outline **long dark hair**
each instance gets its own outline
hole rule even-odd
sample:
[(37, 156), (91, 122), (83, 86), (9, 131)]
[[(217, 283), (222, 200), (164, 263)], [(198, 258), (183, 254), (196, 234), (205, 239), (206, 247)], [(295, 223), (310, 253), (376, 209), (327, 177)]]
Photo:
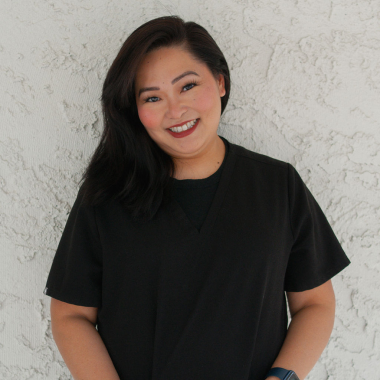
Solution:
[(99, 143), (80, 181), (84, 181), (80, 187), (85, 204), (96, 205), (111, 200), (119, 200), (134, 217), (152, 218), (159, 205), (169, 200), (175, 167), (171, 156), (162, 150), (150, 136), (139, 119), (135, 96), (135, 74), (145, 54), (151, 51), (163, 47), (181, 47), (195, 59), (206, 64), (216, 79), (220, 73), (224, 76), (226, 94), (221, 99), (221, 115), (228, 102), (230, 90), (230, 77), (228, 65), (222, 52), (208, 32), (201, 26), (194, 22), (186, 22), (177, 16), (164, 16), (149, 21), (137, 28), (125, 41), (107, 73), (103, 86), (101, 98), (104, 129)]

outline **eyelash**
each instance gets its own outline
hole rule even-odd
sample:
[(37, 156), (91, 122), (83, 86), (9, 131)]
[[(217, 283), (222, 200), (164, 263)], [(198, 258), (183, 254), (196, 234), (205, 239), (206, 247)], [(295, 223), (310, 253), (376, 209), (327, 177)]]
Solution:
[[(191, 89), (198, 85), (198, 82), (195, 80), (193, 80), (191, 81), (182, 87), (183, 88), (193, 84), (194, 86), (189, 89)], [(154, 96), (152, 97), (148, 97), (144, 99), (144, 103), (156, 103), (154, 102), (149, 102), (148, 100), (152, 98), (157, 98)], [(186, 93), (188, 91), (187, 89)]]

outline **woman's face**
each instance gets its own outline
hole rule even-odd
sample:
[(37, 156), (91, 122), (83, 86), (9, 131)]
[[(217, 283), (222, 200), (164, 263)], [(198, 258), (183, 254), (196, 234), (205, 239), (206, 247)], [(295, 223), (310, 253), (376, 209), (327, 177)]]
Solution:
[[(191, 158), (203, 153), (219, 138), (217, 134), (221, 112), (221, 97), (225, 95), (224, 78), (221, 74), (217, 81), (206, 65), (193, 59), (189, 53), (178, 47), (162, 48), (147, 54), (138, 69), (135, 81), (135, 95), (139, 118), (150, 136), (162, 149), (175, 158)], [(183, 124), (197, 119), (197, 123), (184, 133), (170, 132), (169, 128), (177, 124)], [(151, 89), (145, 91), (146, 87)]]

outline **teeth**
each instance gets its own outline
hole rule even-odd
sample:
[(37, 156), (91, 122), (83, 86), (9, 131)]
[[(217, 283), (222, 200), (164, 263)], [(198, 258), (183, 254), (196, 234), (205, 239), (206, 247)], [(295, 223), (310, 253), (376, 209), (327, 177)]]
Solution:
[(198, 119), (196, 119), (192, 121), (187, 123), (182, 126), (178, 127), (170, 128), (171, 131), (176, 132), (181, 132), (191, 128), (192, 127), (193, 127), (197, 120)]

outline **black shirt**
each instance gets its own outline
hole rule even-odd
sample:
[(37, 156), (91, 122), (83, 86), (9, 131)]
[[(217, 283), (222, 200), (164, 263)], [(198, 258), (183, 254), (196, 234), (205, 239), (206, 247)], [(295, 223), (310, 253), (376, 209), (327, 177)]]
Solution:
[(69, 216), (54, 258), (44, 293), (65, 302), (78, 305), (98, 307), (97, 328), (121, 379), (184, 380), (262, 380), (278, 354), (286, 335), (288, 322), (287, 317), (285, 291), (302, 291), (319, 286), (341, 271), (350, 263), (322, 211), (294, 167), (289, 164), (254, 152), (230, 142), (220, 136), (229, 147), (214, 196), (200, 230), (190, 221), (184, 210), (176, 200), (159, 208), (153, 220), (143, 223), (133, 222), (131, 217), (117, 201), (94, 207), (82, 205), (79, 191)]
[(228, 153), (228, 144), (223, 140), (225, 147), (225, 153), (224, 160), (215, 173), (208, 177), (203, 179), (184, 179), (182, 180), (174, 179), (174, 190), (173, 195), (176, 200), (184, 211), (189, 219), (198, 230), (199, 231), (205, 219), (215, 194)]

